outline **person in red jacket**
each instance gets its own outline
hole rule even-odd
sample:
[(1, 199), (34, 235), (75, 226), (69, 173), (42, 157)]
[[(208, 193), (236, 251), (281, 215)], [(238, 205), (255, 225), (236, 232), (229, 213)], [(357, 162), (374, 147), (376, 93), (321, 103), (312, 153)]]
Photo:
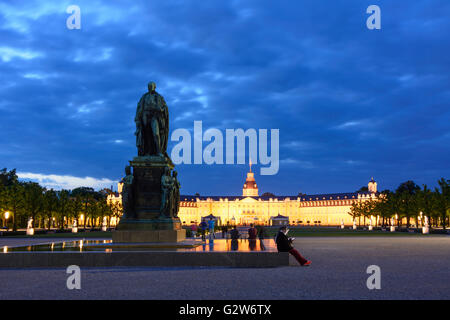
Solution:
[(251, 240), (256, 240), (257, 236), (257, 230), (252, 223), (251, 225), (250, 223), (250, 228), (248, 230), (248, 239)]
[(191, 224), (191, 229), (193, 237), (195, 238), (196, 236), (197, 231), (198, 227), (196, 223), (195, 222)]
[(311, 265), (311, 261), (310, 261), (306, 259), (293, 247), (292, 243), (294, 239), (292, 238), (288, 238), (286, 235), (289, 231), (286, 226), (282, 226), (279, 231), (276, 237), (276, 242), (278, 251), (281, 252), (288, 252), (295, 257), (298, 262), (299, 262), (301, 266), (307, 266)]

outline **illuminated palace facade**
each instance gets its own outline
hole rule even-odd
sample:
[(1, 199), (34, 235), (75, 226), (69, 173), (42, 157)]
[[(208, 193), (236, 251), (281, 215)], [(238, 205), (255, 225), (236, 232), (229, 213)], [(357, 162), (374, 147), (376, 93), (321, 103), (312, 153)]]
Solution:
[[(368, 191), (364, 192), (285, 196), (271, 196), (265, 195), (259, 196), (258, 188), (251, 167), (243, 187), (241, 196), (196, 196), (180, 195), (180, 203), (179, 216), (183, 224), (200, 223), (203, 217), (213, 215), (223, 224), (247, 225), (251, 223), (257, 224), (272, 225), (277, 220), (284, 219), (284, 223), (288, 223), (292, 225), (307, 225), (337, 226), (344, 222), (345, 225), (353, 225), (353, 220), (349, 214), (352, 204), (357, 201), (364, 201), (377, 198), (377, 184), (372, 178), (368, 185)], [(109, 196), (108, 201), (121, 202), (122, 183), (119, 183), (118, 192)]]
[(353, 219), (349, 214), (352, 204), (357, 201), (365, 201), (377, 198), (377, 183), (372, 179), (368, 182), (368, 192), (323, 194), (290, 196), (259, 196), (258, 188), (251, 167), (242, 190), (242, 196), (180, 196), (180, 205), (179, 216), (183, 224), (199, 223), (203, 217), (212, 215), (218, 218), (222, 224), (230, 223), (240, 225), (253, 223), (258, 224), (271, 225), (277, 220), (283, 219), (288, 220), (291, 225), (312, 225), (332, 226), (341, 225), (342, 221), (346, 225), (353, 225)]

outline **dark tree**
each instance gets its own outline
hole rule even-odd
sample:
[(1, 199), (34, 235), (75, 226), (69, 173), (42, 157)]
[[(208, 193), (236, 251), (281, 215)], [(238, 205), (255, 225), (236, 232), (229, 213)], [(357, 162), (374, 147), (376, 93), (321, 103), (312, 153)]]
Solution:
[(274, 194), (269, 192), (266, 192), (262, 194), (261, 197), (270, 197), (274, 198), (276, 196)]
[(367, 186), (365, 186), (361, 187), (359, 190), (355, 191), (358, 193), (362, 193), (367, 192), (369, 191)]
[(420, 190), (420, 187), (412, 181), (408, 179), (408, 181), (401, 183), (397, 189), (396, 192), (400, 200), (399, 205), (400, 203), (400, 211), (403, 217), (406, 217), (407, 221), (407, 228), (411, 227), (410, 226), (410, 217), (417, 217), (418, 213), (418, 206), (417, 195)]

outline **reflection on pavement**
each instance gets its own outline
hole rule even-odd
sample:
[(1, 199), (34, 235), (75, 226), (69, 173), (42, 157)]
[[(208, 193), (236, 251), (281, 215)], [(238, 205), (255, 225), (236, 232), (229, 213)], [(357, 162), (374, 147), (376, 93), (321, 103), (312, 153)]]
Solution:
[(251, 240), (247, 239), (210, 239), (203, 242), (199, 241), (187, 241), (180, 243), (139, 243), (135, 244), (131, 243), (112, 243), (112, 240), (85, 240), (58, 242), (54, 242), (43, 244), (32, 245), (13, 247), (3, 247), (3, 253), (18, 252), (76, 252), (84, 252), (89, 251), (110, 253), (112, 252), (135, 251), (166, 251), (189, 252), (222, 252), (237, 251), (241, 252), (260, 251), (277, 252), (275, 241), (271, 239), (260, 240), (260, 239)]

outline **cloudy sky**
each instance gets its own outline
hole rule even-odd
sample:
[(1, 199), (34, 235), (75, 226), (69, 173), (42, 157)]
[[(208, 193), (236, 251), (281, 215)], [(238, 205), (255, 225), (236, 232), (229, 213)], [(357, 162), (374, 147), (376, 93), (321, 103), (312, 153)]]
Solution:
[[(171, 131), (181, 127), (192, 131), (194, 120), (203, 120), (203, 128), (280, 129), (280, 171), (274, 176), (255, 176), (261, 192), (272, 192), (278, 195), (303, 193), (351, 192), (366, 184), (373, 175), (381, 189), (391, 188), (408, 179), (433, 186), (440, 177), (450, 178), (450, 2), (446, 0), (370, 0), (272, 1), (260, 0), (101, 1), (95, 0), (53, 1), (3, 0), (0, 5), (0, 167), (17, 168), (23, 179), (31, 179), (56, 188), (70, 188), (81, 185), (98, 187), (114, 185), (123, 175), (123, 168), (136, 153), (133, 121), (137, 102), (146, 89), (148, 81), (153, 80), (169, 106)], [(178, 165), (183, 194), (240, 195), (247, 165)], [(372, 4), (381, 6), (382, 30), (367, 30), (367, 7)], [(81, 8), (81, 30), (70, 30), (66, 28), (67, 8), (72, 3)]]

